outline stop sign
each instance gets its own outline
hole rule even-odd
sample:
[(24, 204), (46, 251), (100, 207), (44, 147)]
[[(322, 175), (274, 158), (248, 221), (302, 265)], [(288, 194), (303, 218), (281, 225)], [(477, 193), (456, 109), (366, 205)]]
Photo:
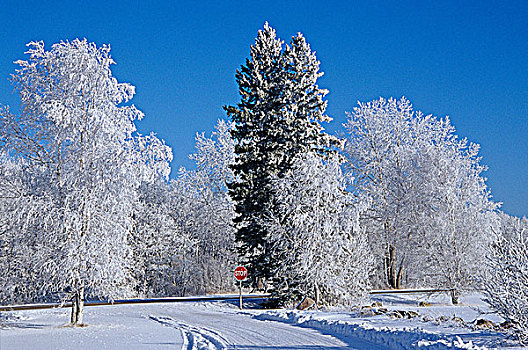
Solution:
[(242, 266), (238, 266), (234, 271), (234, 276), (237, 280), (242, 281), (246, 279), (247, 277), (247, 270), (246, 268)]

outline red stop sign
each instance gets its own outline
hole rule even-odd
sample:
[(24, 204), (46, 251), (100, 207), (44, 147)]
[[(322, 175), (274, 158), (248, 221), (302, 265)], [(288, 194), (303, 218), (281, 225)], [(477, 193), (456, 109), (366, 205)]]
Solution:
[(234, 272), (234, 276), (237, 280), (242, 281), (246, 279), (247, 277), (247, 270), (246, 268), (242, 266), (239, 266), (235, 268)]

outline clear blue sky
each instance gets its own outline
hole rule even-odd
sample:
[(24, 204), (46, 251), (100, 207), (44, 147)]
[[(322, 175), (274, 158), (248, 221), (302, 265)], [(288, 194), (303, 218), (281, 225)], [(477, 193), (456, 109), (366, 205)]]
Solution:
[(32, 40), (44, 40), (47, 46), (64, 39), (86, 38), (99, 44), (110, 43), (115, 61), (114, 73), (120, 81), (132, 82), (138, 90), (133, 102), (147, 114), (139, 126), (142, 132), (154, 131), (172, 147), (174, 152), (173, 175), (181, 165), (190, 166), (187, 155), (193, 151), (195, 132), (210, 132), (217, 119), (225, 116), (221, 105), (237, 102), (238, 94), (234, 78), (235, 71), (244, 61), (258, 31), (267, 20), (285, 42), (298, 31), (303, 32), (318, 55), (324, 75), (319, 84), (330, 90), (328, 112), (335, 120), (326, 128), (332, 132), (340, 129), (346, 114), (357, 102), (392, 96), (409, 98), (417, 109), (439, 116), (449, 115), (459, 135), (482, 145), (483, 163), (490, 167), (486, 175), (495, 200), (504, 202), (503, 210), (513, 215), (528, 216), (528, 2), (519, 0), (497, 1), (233, 1), (204, 2), (196, 1), (66, 1), (50, 4), (46, 1), (2, 1), (0, 15), (0, 103), (15, 106), (19, 103), (7, 79), (15, 67), (12, 62), (24, 57), (25, 44)]

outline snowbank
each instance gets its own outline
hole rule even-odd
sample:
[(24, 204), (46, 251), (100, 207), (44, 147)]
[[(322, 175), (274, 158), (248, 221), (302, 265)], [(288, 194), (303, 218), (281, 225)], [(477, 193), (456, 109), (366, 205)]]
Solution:
[[(363, 319), (349, 320), (340, 319), (339, 314), (325, 313), (310, 313), (293, 310), (281, 310), (279, 311), (270, 311), (254, 315), (254, 318), (261, 320), (278, 321), (300, 326), (316, 329), (323, 333), (330, 334), (337, 337), (353, 338), (357, 338), (377, 344), (383, 347), (387, 347), (393, 349), (412, 349), (421, 348), (430, 350), (443, 349), (469, 349), (476, 350), (487, 349), (487, 347), (474, 344), (472, 340), (464, 341), (460, 335), (456, 334), (447, 334), (445, 332), (437, 332), (420, 327), (414, 326), (401, 326), (402, 320), (399, 320), (399, 326), (387, 319), (384, 326), (377, 326)], [(473, 332), (473, 334), (480, 334), (480, 332)]]

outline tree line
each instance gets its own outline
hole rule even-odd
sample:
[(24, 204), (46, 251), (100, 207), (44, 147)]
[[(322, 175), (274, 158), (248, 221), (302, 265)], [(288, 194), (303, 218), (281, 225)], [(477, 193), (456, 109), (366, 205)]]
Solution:
[(437, 287), (452, 289), (452, 302), (457, 303), (462, 291), (481, 289), (489, 303), (516, 327), (516, 334), (526, 341), (527, 272), (526, 241), (528, 222), (499, 212), (500, 204), (493, 201), (483, 174), (479, 146), (457, 135), (450, 120), (416, 112), (408, 99), (381, 99), (359, 104), (349, 113), (340, 135), (326, 134), (323, 124), (332, 121), (326, 113), (328, 91), (319, 87), (320, 64), (303, 35), (298, 32), (286, 45), (267, 22), (259, 31), (246, 62), (235, 72), (240, 96), (238, 104), (224, 107), (229, 120), (220, 120), (211, 135), (197, 134), (195, 153), (189, 156), (196, 164), (193, 170), (181, 168), (173, 180), (169, 179), (172, 150), (154, 134), (140, 135), (134, 123), (145, 115), (130, 102), (136, 89), (112, 76), (110, 46), (98, 47), (85, 39), (61, 42), (46, 50), (42, 41), (28, 44), (28, 60), (20, 60), (11, 80), (21, 99), (21, 110), (14, 114), (7, 106), (0, 109), (0, 265), (4, 274), (0, 280), (0, 299), (5, 303), (36, 301), (73, 300), (71, 324), (82, 324), (83, 300), (146, 296), (185, 295), (233, 290), (232, 268), (243, 263), (249, 270), (248, 286), (271, 292), (275, 305), (290, 306), (309, 295), (320, 305), (361, 303), (370, 288)]

